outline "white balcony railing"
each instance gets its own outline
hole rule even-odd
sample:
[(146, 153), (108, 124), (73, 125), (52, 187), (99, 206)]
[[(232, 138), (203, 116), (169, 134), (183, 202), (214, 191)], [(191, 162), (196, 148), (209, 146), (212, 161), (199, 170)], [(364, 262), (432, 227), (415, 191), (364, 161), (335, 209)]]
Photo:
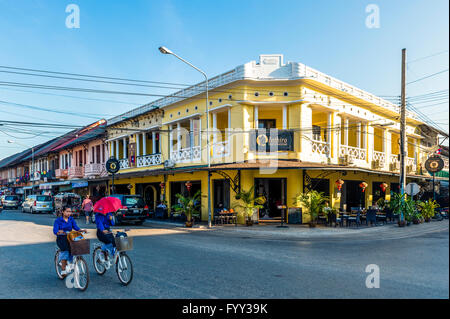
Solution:
[(361, 160), (365, 161), (367, 158), (367, 151), (368, 150), (355, 147), (345, 145), (341, 145), (340, 148), (339, 152), (340, 156), (344, 156), (346, 155), (350, 158), (354, 160)]
[(312, 153), (314, 154), (325, 155), (326, 157), (330, 157), (331, 152), (330, 151), (330, 144), (326, 142), (313, 140), (311, 142)]
[(119, 160), (120, 168), (121, 169), (125, 169), (129, 168), (129, 162), (128, 158), (124, 158)]
[(229, 145), (228, 141), (224, 141), (222, 142), (218, 142), (214, 144), (213, 144), (212, 148), (213, 152), (213, 157), (217, 158), (229, 156), (230, 152)]
[(103, 163), (92, 163), (90, 164), (86, 164), (84, 168), (85, 176), (96, 176), (101, 175), (104, 170), (105, 164)]
[(384, 152), (374, 151), (373, 152), (373, 160), (376, 161), (378, 160), (383, 166), (386, 162), (386, 154)]
[(74, 167), (70, 167), (69, 170), (69, 177), (83, 177), (84, 175), (84, 167), (80, 166), (76, 166)]
[(162, 158), (161, 154), (151, 154), (147, 155), (137, 156), (137, 167), (146, 167), (158, 165), (162, 163)]
[(171, 158), (174, 162), (178, 163), (183, 162), (189, 162), (199, 160), (201, 159), (201, 148), (200, 146), (196, 146), (196, 147), (180, 149), (181, 150), (173, 150), (171, 153)]

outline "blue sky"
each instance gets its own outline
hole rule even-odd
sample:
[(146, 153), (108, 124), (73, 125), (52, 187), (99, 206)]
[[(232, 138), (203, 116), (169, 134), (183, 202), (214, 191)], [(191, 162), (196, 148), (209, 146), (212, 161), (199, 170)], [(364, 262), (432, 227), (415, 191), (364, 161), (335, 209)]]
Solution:
[[(259, 54), (283, 53), (286, 61), (298, 61), (377, 95), (400, 95), (401, 48), (407, 48), (409, 61), (439, 53), (434, 56), (408, 64), (408, 81), (448, 69), (449, 27), (447, 0), (420, 1), (416, 0), (365, 1), (359, 0), (333, 1), (268, 0), (212, 1), (201, 0), (167, 1), (46, 0), (0, 0), (0, 66), (6, 66), (157, 81), (193, 84), (202, 80), (202, 76), (174, 58), (160, 54), (157, 49), (161, 45), (165, 45), (204, 70), (212, 77), (249, 61), (258, 59)], [(0, 85), (0, 101), (11, 102), (85, 114), (103, 114), (106, 119), (157, 98), (60, 91), (5, 87)], [(18, 82), (160, 94), (168, 94), (171, 90), (61, 80), (9, 74), (0, 72), (0, 81)], [(13, 121), (57, 122), (81, 125), (93, 122), (92, 118), (44, 112), (0, 103), (0, 118)], [(17, 144), (8, 144), (6, 140), (11, 139), (26, 145), (38, 144), (64, 131), (57, 130), (37, 136), (0, 128), (0, 159), (25, 148)], [(408, 95), (412, 96), (449, 89), (448, 71), (434, 77), (408, 85)], [(448, 103), (434, 106), (416, 105), (448, 132)], [(67, 4), (76, 3), (80, 9), (80, 29), (68, 29), (65, 25)], [(366, 28), (366, 6), (372, 3), (380, 7), (380, 29)]]

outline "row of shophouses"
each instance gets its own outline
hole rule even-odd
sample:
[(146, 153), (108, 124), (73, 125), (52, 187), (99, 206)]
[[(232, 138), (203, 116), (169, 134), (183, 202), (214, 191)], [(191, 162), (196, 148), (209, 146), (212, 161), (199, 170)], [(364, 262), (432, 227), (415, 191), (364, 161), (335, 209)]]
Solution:
[[(258, 61), (248, 62), (209, 80), (209, 98), (207, 103), (204, 81), (110, 119), (99, 121), (7, 158), (0, 162), (0, 185), (16, 193), (56, 192), (69, 191), (98, 197), (111, 193), (111, 176), (105, 171), (105, 162), (112, 156), (120, 161), (120, 170), (115, 176), (115, 193), (141, 194), (151, 209), (164, 200), (170, 206), (176, 204), (175, 194), (201, 191), (201, 219), (208, 220), (208, 199), (214, 212), (234, 206), (236, 193), (253, 187), (256, 195), (264, 195), (267, 200), (264, 209), (260, 210), (259, 219), (275, 220), (281, 216), (281, 207), (295, 207), (294, 196), (315, 188), (330, 196), (330, 205), (348, 210), (350, 207), (371, 205), (383, 197), (389, 201), (390, 191), (399, 192), (399, 143), (400, 137), (399, 106), (295, 61), (284, 63), (282, 55), (261, 55)], [(425, 123), (415, 113), (407, 111), (407, 182), (418, 182), (426, 191), (431, 177), (424, 167), (425, 160), (439, 148), (439, 138), (449, 134)], [(211, 196), (208, 198), (208, 173), (211, 179), (210, 188)], [(448, 180), (448, 153), (444, 157)]]

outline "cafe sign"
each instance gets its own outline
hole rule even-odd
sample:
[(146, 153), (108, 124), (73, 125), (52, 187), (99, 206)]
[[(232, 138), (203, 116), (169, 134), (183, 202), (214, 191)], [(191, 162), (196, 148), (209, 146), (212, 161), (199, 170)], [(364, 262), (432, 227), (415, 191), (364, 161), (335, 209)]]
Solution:
[(294, 151), (293, 138), (293, 132), (286, 130), (261, 130), (252, 131), (250, 135), (250, 150), (253, 151), (271, 152), (282, 151)]

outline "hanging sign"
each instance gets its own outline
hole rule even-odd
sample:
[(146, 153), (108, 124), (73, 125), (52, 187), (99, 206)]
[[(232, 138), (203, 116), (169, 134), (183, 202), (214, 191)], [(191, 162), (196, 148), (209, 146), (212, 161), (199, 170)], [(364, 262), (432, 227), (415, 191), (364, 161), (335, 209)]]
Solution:
[(259, 129), (261, 130), (252, 131), (250, 134), (250, 150), (255, 151), (269, 152), (278, 151), (294, 151), (293, 136), (293, 132), (286, 130), (269, 130)]
[(117, 173), (120, 169), (120, 164), (118, 160), (116, 158), (112, 157), (106, 162), (105, 166), (106, 168), (106, 169), (109, 173), (113, 174)]
[(425, 168), (431, 173), (436, 173), (440, 171), (444, 168), (444, 162), (440, 156), (438, 155), (433, 155), (428, 158), (425, 163)]

